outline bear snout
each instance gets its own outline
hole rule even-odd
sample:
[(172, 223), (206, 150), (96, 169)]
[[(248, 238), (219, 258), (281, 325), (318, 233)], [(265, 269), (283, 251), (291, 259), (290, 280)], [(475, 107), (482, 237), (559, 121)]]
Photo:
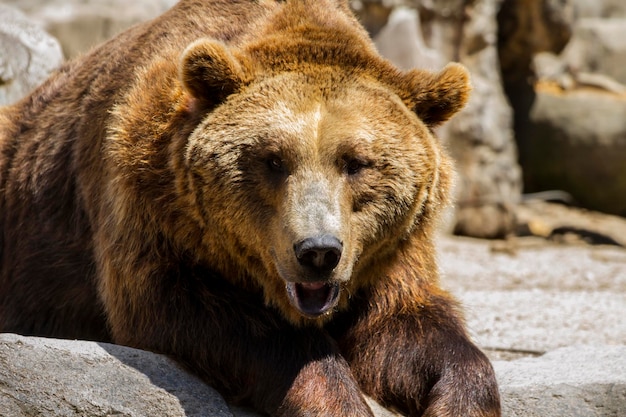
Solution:
[(338, 264), (341, 258), (343, 247), (342, 242), (336, 237), (332, 235), (327, 234), (319, 236), (306, 238), (294, 244), (294, 252), (299, 264), (315, 273), (322, 274), (332, 271)]
[[(286, 290), (289, 302), (294, 307), (305, 317), (314, 318), (330, 312), (338, 304), (340, 293), (340, 283), (345, 280), (345, 271), (340, 271), (338, 266), (342, 257), (344, 247), (342, 241), (332, 234), (326, 233), (302, 239), (293, 245), (290, 262), (279, 262), (274, 251), (273, 255), (280, 275), (285, 281)], [(348, 275), (351, 268), (347, 267)]]

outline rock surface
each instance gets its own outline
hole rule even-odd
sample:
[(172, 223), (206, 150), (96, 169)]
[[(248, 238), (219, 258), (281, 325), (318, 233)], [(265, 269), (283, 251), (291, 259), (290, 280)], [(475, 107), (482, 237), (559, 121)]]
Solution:
[(569, 191), (579, 205), (591, 209), (626, 216), (626, 92), (620, 94), (596, 88), (577, 88), (567, 91), (548, 84), (537, 84), (535, 88), (536, 98), (530, 111), (528, 135), (526, 142), (528, 147), (527, 158), (533, 163), (525, 171), (527, 183), (535, 189), (560, 189)]
[(623, 417), (626, 404), (626, 346), (576, 346), (556, 350), (537, 358), (526, 358), (511, 362), (497, 361), (494, 366), (501, 386), (504, 416), (509, 417), (549, 417), (553, 416), (582, 417)]
[(177, 0), (135, 0), (131, 2), (123, 0), (3, 0), (3, 3), (15, 6), (23, 11), (30, 17), (41, 24), (51, 35), (58, 39), (67, 58), (72, 58), (98, 44), (107, 40), (132, 25), (156, 17), (175, 4)]
[(18, 10), (5, 4), (0, 4), (0, 105), (10, 104), (20, 99), (49, 76), (50, 73), (62, 63), (63, 57), (59, 43), (39, 26)]
[(5, 333), (0, 338), (0, 408), (2, 416), (20, 417), (41, 416), (77, 416), (81, 415), (98, 416), (209, 416), (224, 417), (231, 416), (228, 406), (215, 391), (184, 371), (168, 358), (125, 347), (89, 342), (25, 337)]

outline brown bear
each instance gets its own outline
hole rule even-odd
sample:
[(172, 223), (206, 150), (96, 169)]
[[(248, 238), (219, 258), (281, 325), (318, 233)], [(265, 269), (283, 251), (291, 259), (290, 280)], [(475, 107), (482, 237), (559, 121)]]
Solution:
[(498, 389), (490, 362), (468, 338), (455, 300), (439, 286), (433, 239), (436, 218), (447, 202), (451, 178), (450, 162), (432, 131), (466, 104), (470, 87), (466, 70), (454, 63), (437, 73), (420, 70), (402, 72), (380, 57), (343, 0), (183, 0), (162, 16), (132, 29), (66, 65), (27, 98), (0, 111), (0, 331), (25, 334), (108, 341), (171, 355), (231, 399), (275, 416), (372, 416), (363, 394), (410, 416), (500, 416)]

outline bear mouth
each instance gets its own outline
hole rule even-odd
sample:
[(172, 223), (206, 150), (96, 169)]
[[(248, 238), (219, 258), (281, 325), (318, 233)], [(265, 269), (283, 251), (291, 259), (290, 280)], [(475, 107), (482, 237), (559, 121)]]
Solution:
[(303, 314), (310, 317), (317, 317), (327, 312), (335, 306), (338, 301), (340, 288), (338, 283), (319, 282), (296, 283), (292, 282), (287, 282), (287, 291), (290, 303)]

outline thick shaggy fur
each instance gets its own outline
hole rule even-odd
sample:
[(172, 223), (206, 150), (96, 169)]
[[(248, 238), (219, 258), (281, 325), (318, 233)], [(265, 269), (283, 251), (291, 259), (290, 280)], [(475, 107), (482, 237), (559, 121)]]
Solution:
[(416, 70), (402, 73), (380, 57), (344, 2), (303, 0), (273, 1), (183, 0), (160, 18), (136, 27), (64, 66), (37, 90), (17, 104), (0, 110), (0, 331), (45, 336), (106, 340), (172, 355), (230, 398), (277, 416), (371, 416), (362, 393), (412, 416), (498, 416), (500, 407), (495, 377), (487, 359), (468, 339), (454, 299), (439, 287), (432, 237), (435, 219), (448, 199), (451, 167), (432, 130), (464, 106), (469, 92), (468, 75), (460, 65), (450, 65), (439, 73)]

